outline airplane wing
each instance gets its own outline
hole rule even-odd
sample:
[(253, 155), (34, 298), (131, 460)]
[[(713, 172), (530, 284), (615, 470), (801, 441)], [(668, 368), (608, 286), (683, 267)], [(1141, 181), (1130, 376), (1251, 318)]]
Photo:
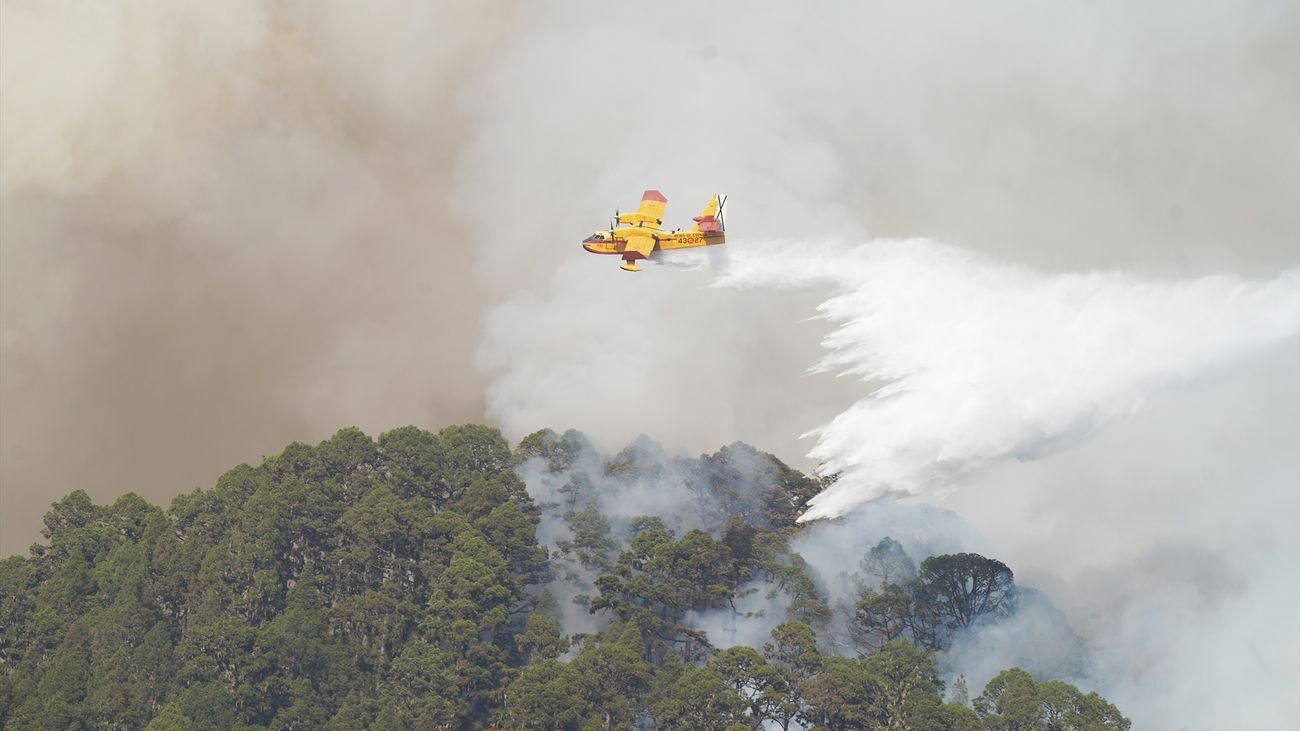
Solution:
[(617, 220), (621, 223), (648, 229), (659, 230), (662, 225), (662, 221), (667, 202), (665, 197), (658, 190), (646, 190), (643, 195), (639, 208), (635, 213), (620, 214)]
[(623, 251), (621, 268), (628, 271), (641, 271), (636, 262), (640, 259), (648, 259), (656, 244), (655, 235), (647, 231), (641, 234), (640, 229), (631, 229), (626, 234), (626, 243)]
[(631, 260), (639, 258), (648, 258), (654, 249), (656, 243), (653, 236), (648, 234), (633, 234), (627, 235), (627, 243), (624, 250), (624, 258)]

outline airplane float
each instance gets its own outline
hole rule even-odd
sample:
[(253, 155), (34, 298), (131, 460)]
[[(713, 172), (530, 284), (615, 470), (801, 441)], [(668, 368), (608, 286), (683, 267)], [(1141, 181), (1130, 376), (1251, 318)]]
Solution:
[(722, 215), (726, 197), (714, 194), (699, 216), (693, 218), (694, 223), (689, 229), (666, 231), (661, 228), (667, 200), (658, 190), (646, 190), (636, 212), (621, 214), (616, 210), (609, 230), (597, 231), (582, 242), (584, 249), (591, 253), (622, 255), (621, 269), (634, 272), (641, 270), (636, 262), (660, 251), (725, 244), (725, 224)]

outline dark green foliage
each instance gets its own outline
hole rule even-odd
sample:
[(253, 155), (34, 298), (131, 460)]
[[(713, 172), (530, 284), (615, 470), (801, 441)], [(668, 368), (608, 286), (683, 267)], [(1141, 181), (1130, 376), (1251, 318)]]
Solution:
[(627, 550), (622, 553), (611, 571), (595, 580), (599, 595), (591, 603), (591, 611), (610, 610), (621, 620), (640, 628), (648, 654), (656, 641), (680, 643), (686, 656), (691, 658), (708, 647), (706, 638), (682, 622), (689, 612), (722, 607), (733, 597), (741, 581), (739, 566), (725, 544), (698, 530), (691, 531), (678, 540), (657, 517), (643, 520)]
[(768, 597), (773, 598), (780, 593), (784, 593), (792, 599), (785, 612), (789, 619), (802, 621), (819, 628), (830, 619), (831, 612), (820, 592), (806, 562), (799, 554), (791, 552), (782, 544), (765, 546), (761, 552), (758, 567), (759, 571), (772, 588)]
[(585, 644), (572, 663), (580, 679), (584, 695), (605, 729), (622, 729), (630, 726), (650, 689), (654, 676), (654, 667), (644, 659), (641, 633), (632, 625), (614, 625), (603, 637)]
[(591, 710), (578, 673), (572, 664), (561, 663), (553, 659), (544, 659), (527, 666), (505, 690), (504, 708), (498, 719), (501, 729), (535, 729), (551, 731), (566, 731), (577, 728)]
[(742, 646), (735, 646), (722, 651), (708, 661), (707, 667), (714, 671), (748, 706), (749, 718), (759, 720), (772, 720), (785, 727), (797, 711), (796, 695), (787, 677), (754, 648)]
[(866, 657), (864, 663), (867, 671), (877, 680), (877, 693), (871, 704), (872, 714), (880, 728), (933, 728), (939, 726), (942, 684), (938, 677), (928, 653), (909, 642), (895, 641), (888, 644), (879, 651)]
[(977, 713), (968, 707), (954, 702), (950, 702), (941, 707), (939, 715), (940, 724), (937, 728), (943, 731), (981, 731), (985, 728)]
[(1115, 707), (1095, 693), (1085, 694), (1072, 685), (1059, 681), (1038, 682), (1028, 673), (1018, 668), (1012, 668), (1001, 673), (990, 681), (974, 703), (976, 713), (983, 723), (983, 728), (993, 731), (1128, 731), (1132, 724)]
[(780, 669), (788, 673), (789, 678), (795, 682), (805, 680), (820, 671), (826, 659), (818, 652), (816, 632), (806, 623), (797, 620), (784, 622), (771, 632), (771, 641), (764, 644), (764, 651), (767, 657)]
[[(546, 575), (546, 555), (533, 534), (537, 511), (514, 472), (510, 447), (495, 429), (466, 425), (432, 433), (406, 426), (374, 439), (348, 428), (315, 447), (294, 443), (256, 467), (240, 466), (223, 475), (214, 489), (179, 496), (167, 513), (131, 494), (100, 508), (78, 490), (54, 505), (45, 520), (46, 545), (34, 546), (31, 557), (0, 561), (0, 725), (16, 727), (230, 728), (245, 725), (280, 728), (457, 727), (483, 717), (497, 699), (506, 668), (524, 661), (512, 637), (525, 629), (530, 592)], [(533, 630), (532, 650), (554, 655), (563, 644), (556, 626)]]
[(772, 684), (766, 695), (769, 703), (766, 709), (767, 717), (785, 729), (802, 714), (805, 704), (804, 693), (807, 689), (807, 683), (825, 667), (825, 658), (818, 652), (816, 634), (812, 627), (802, 621), (792, 620), (777, 626), (771, 633), (771, 640), (763, 645), (764, 655), (781, 682)]
[(535, 458), (543, 460), (550, 472), (561, 472), (572, 468), (582, 452), (591, 450), (591, 444), (584, 435), (574, 430), (569, 430), (562, 436), (549, 429), (543, 429), (525, 437), (516, 448), (514, 452), (514, 461), (519, 464)]
[(690, 668), (684, 672), (653, 707), (658, 729), (688, 731), (701, 728), (722, 729), (734, 723), (742, 723), (745, 718), (746, 703), (720, 674), (709, 668)]
[(800, 717), (806, 724), (831, 731), (848, 731), (852, 729), (866, 729), (871, 727), (873, 704), (880, 692), (877, 681), (868, 671), (863, 660), (834, 656), (826, 658), (823, 670), (802, 684), (802, 693), (806, 705)]
[(589, 504), (582, 511), (566, 513), (564, 517), (574, 535), (573, 541), (559, 543), (560, 552), (573, 555), (585, 568), (605, 570), (610, 568), (612, 564), (610, 557), (616, 547), (616, 543), (612, 540), (610, 524), (607, 518), (596, 509), (594, 505)]
[(944, 626), (951, 630), (969, 627), (982, 619), (1004, 616), (1010, 612), (1015, 589), (1012, 570), (999, 561), (971, 553), (964, 553), (930, 557), (923, 562), (916, 578), (920, 592)]
[(381, 710), (376, 726), (383, 727), (435, 729), (456, 727), (458, 720), (468, 715), (468, 708), (457, 685), (455, 677), (448, 667), (454, 660), (444, 652), (420, 638), (407, 644), (378, 685)]
[(854, 639), (862, 646), (870, 650), (878, 650), (888, 643), (905, 635), (912, 627), (915, 610), (913, 596), (903, 587), (891, 583), (881, 584), (879, 589), (864, 589), (858, 599), (852, 630)]
[(519, 650), (529, 657), (536, 659), (554, 659), (569, 649), (569, 640), (562, 634), (559, 622), (551, 616), (541, 611), (534, 611), (528, 615), (524, 631), (514, 637)]
[(850, 636), (862, 648), (873, 651), (898, 638), (905, 638), (929, 650), (947, 650), (958, 635), (981, 623), (992, 622), (1008, 617), (1015, 612), (1018, 593), (1011, 570), (1002, 562), (972, 553), (950, 554), (926, 558), (918, 572), (896, 541), (886, 537), (864, 557), (861, 566), (874, 584), (863, 587), (857, 600), (850, 628)]
[[(1010, 569), (972, 554), (928, 558), (918, 573), (897, 544), (884, 540), (863, 564), (878, 581), (858, 602), (858, 634), (869, 653), (859, 659), (825, 655), (818, 645), (832, 618), (814, 572), (787, 544), (799, 508), (822, 484), (741, 443), (693, 460), (670, 457), (645, 438), (600, 467), (589, 442), (578, 432), (530, 434), (513, 452), (495, 428), (469, 424), (431, 432), (406, 426), (373, 438), (348, 428), (316, 446), (294, 443), (257, 466), (240, 465), (224, 474), (213, 489), (179, 495), (166, 512), (130, 493), (102, 507), (78, 490), (54, 504), (45, 519), (45, 543), (0, 562), (0, 728), (285, 729), (500, 729), (757, 728), (766, 721), (786, 730), (798, 720), (824, 728), (1010, 729), (1035, 717), (1052, 729), (1127, 729), (1128, 722), (1106, 701), (1058, 681), (1039, 682), (1020, 671), (1002, 673), (969, 708), (940, 702), (942, 689), (927, 651), (938, 638), (1014, 608)], [(789, 618), (762, 648), (732, 647), (718, 653), (693, 622), (698, 612), (731, 612), (758, 585), (787, 602)], [(599, 509), (601, 487), (662, 478), (697, 496), (687, 523), (648, 517), (612, 520)], [(536, 540), (540, 514), (516, 471), (555, 479), (566, 505), (548, 505), (547, 523), (573, 532), (553, 557)], [(573, 596), (553, 597), (546, 587), (582, 586), (602, 631), (570, 638), (558, 620)]]

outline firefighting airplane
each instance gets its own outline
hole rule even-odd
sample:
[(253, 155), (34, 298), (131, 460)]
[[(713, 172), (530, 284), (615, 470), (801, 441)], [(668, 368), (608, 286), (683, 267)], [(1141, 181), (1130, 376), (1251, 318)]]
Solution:
[(667, 200), (658, 190), (646, 190), (643, 195), (639, 208), (635, 213), (620, 214), (616, 211), (609, 230), (598, 231), (583, 241), (583, 247), (589, 252), (599, 254), (620, 254), (623, 260), (620, 269), (635, 272), (641, 270), (636, 261), (650, 257), (653, 252), (725, 244), (725, 223), (722, 217), (726, 196), (713, 195), (699, 216), (693, 218), (694, 224), (687, 230), (664, 231), (661, 227)]

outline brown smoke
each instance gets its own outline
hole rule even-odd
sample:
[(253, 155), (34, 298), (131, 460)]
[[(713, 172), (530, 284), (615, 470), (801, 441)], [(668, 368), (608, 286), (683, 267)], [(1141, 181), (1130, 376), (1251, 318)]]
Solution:
[(367, 9), (349, 3), (92, 6), (6, 2), (3, 6), (3, 224), (0, 235), (3, 335), (0, 553), (20, 552), (33, 540), (49, 502), (80, 487), (102, 502), (131, 489), (156, 502), (214, 481), (221, 470), (276, 450), (291, 440), (316, 440), (354, 423), (374, 433), (405, 423), (433, 426), (482, 418), (482, 380), (470, 362), (485, 294), (472, 275), (473, 246), (450, 205), (456, 150), (468, 124), (451, 101), (509, 21), (480, 4)]

